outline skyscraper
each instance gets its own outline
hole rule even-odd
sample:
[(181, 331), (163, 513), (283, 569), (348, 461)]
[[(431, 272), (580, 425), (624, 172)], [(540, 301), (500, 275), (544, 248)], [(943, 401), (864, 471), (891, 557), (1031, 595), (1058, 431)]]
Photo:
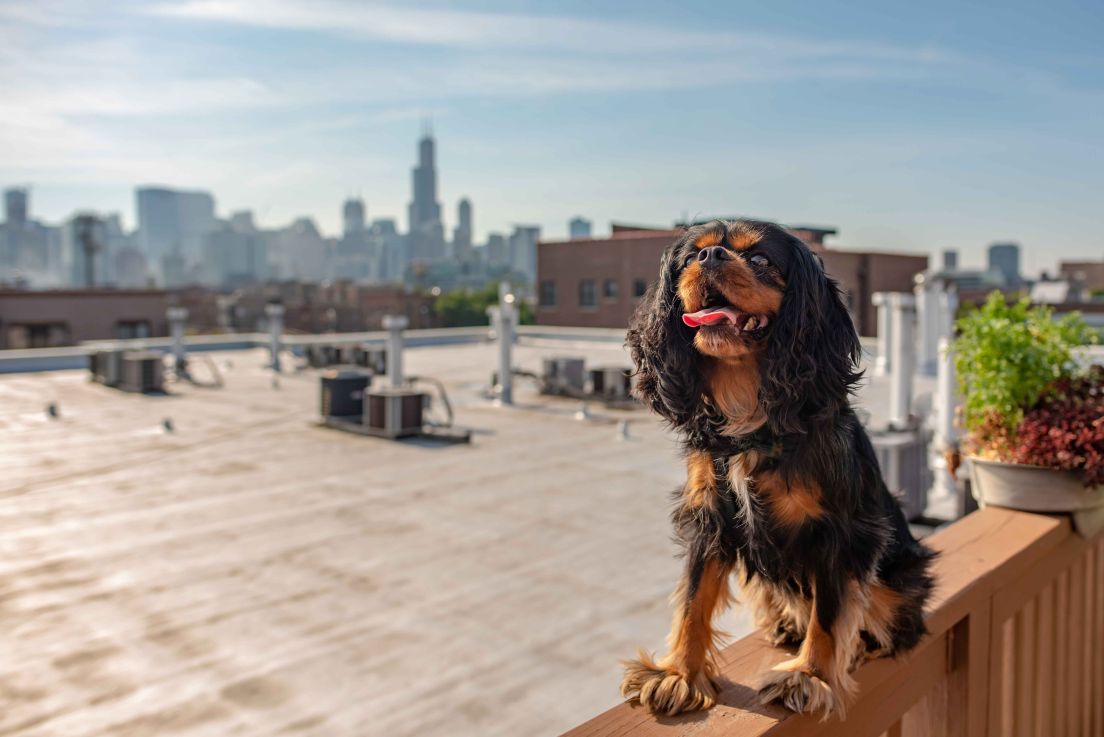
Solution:
[(410, 251), (411, 258), (427, 260), (436, 260), (444, 257), (444, 231), (441, 219), (441, 207), (437, 197), (437, 176), (435, 166), (435, 142), (428, 128), (419, 142), (418, 164), (412, 171), (412, 181), (413, 197), (408, 209), (409, 215)]
[(458, 223), (453, 232), (453, 257), (462, 263), (470, 260), (472, 248), (472, 206), (468, 198), (462, 198), (458, 205)]
[(586, 239), (591, 237), (592, 233), (592, 222), (580, 216), (576, 216), (569, 221), (569, 235), (570, 239)]
[(540, 227), (532, 225), (516, 225), (508, 241), (509, 260), (512, 271), (523, 275), (531, 282), (536, 279), (537, 256), (537, 243), (540, 238)]
[(359, 198), (348, 198), (343, 205), (343, 233), (347, 237), (362, 233), (365, 229), (366, 219), (366, 208), (363, 200)]
[(4, 191), (5, 207), (5, 222), (9, 227), (18, 228), (24, 227), (27, 223), (28, 217), (28, 190), (23, 188), (11, 188)]
[[(206, 236), (215, 230), (214, 200), (209, 193), (202, 191), (182, 191), (158, 187), (141, 187), (136, 190), (138, 222), (138, 244), (153, 269), (163, 268), (165, 257), (172, 256), (173, 271), (196, 265), (202, 258)], [(168, 283), (162, 272), (163, 283)]]
[(1011, 286), (1019, 285), (1021, 279), (1020, 274), (1020, 247), (1017, 243), (994, 243), (988, 247), (988, 271), (1001, 275), (1006, 285)]

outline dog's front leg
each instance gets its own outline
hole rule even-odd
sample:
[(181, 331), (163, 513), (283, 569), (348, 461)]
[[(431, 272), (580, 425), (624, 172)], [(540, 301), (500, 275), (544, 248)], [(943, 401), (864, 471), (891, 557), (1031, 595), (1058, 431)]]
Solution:
[(688, 556), (686, 572), (672, 598), (675, 608), (671, 632), (668, 637), (668, 654), (657, 662), (645, 652), (639, 653), (639, 660), (625, 661), (625, 672), (621, 687), (623, 697), (638, 701), (654, 713), (668, 715), (712, 707), (717, 695), (715, 658), (717, 633), (712, 626), (713, 616), (729, 602), (728, 580), (731, 568), (705, 553), (691, 551)]
[(837, 572), (826, 569), (816, 575), (813, 590), (811, 613), (805, 635), (796, 657), (778, 665), (765, 675), (760, 684), (760, 695), (763, 703), (778, 701), (793, 711), (816, 714), (826, 719), (834, 714), (843, 718), (847, 703), (855, 691), (855, 683), (850, 673), (859, 639), (859, 630), (865, 603), (864, 591), (857, 581), (847, 580)]

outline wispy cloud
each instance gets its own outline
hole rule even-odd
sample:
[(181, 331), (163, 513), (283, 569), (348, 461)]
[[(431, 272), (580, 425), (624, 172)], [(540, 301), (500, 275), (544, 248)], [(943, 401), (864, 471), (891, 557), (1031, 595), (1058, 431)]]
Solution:
[(183, 0), (156, 4), (145, 11), (158, 16), (272, 28), (325, 32), (348, 37), (407, 44), (422, 44), (480, 51), (519, 50), (528, 52), (557, 51), (581, 52), (592, 55), (611, 54), (643, 55), (679, 51), (687, 57), (752, 52), (795, 58), (831, 57), (852, 59), (861, 58), (928, 64), (950, 61), (956, 57), (941, 49), (926, 47), (907, 47), (842, 40), (832, 41), (758, 33), (740, 33), (712, 28), (704, 30), (670, 28), (631, 22), (565, 16), (434, 9), (341, 0), (317, 0), (307, 3), (284, 0)]

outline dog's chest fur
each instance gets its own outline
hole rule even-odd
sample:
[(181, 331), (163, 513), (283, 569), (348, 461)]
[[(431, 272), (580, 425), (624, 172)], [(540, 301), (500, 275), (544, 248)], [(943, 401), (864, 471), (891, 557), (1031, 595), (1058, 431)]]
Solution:
[(792, 548), (801, 539), (807, 537), (814, 520), (800, 521), (779, 518), (778, 501), (767, 487), (765, 480), (770, 472), (762, 470), (762, 458), (755, 450), (738, 454), (715, 458), (717, 509), (722, 518), (719, 525), (720, 533), (727, 539), (724, 547), (733, 551), (739, 561), (746, 569), (774, 582), (783, 583), (803, 580), (808, 572), (803, 570), (800, 561), (806, 560), (808, 556), (792, 555)]

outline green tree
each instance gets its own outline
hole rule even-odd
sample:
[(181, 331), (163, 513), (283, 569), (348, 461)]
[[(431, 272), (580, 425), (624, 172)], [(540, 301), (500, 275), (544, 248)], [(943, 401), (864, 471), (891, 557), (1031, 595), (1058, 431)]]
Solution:
[[(498, 285), (490, 284), (478, 290), (465, 289), (448, 292), (437, 298), (434, 309), (441, 321), (443, 327), (479, 326), (488, 324), (486, 308), (498, 302)], [(532, 305), (525, 301), (518, 301), (518, 305), (521, 324), (534, 324), (534, 315)]]

